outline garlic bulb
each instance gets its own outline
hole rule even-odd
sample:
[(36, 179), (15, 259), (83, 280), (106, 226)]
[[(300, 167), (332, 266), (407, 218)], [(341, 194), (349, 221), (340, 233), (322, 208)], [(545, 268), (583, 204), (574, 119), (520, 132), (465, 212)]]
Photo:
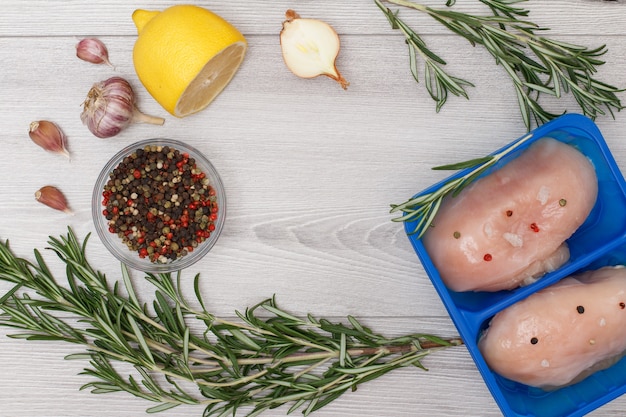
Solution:
[(108, 51), (103, 42), (95, 38), (84, 38), (76, 46), (76, 53), (77, 57), (85, 61), (96, 64), (103, 64), (105, 63), (112, 67), (114, 66), (109, 62)]
[(335, 30), (326, 23), (316, 19), (303, 19), (294, 11), (290, 9), (286, 13), (286, 20), (280, 33), (280, 42), (283, 56), (286, 66), (296, 75), (303, 78), (313, 78), (323, 74), (337, 81), (345, 90), (349, 84), (338, 71), (335, 64), (340, 48), (340, 40)]
[(142, 114), (136, 107), (134, 91), (128, 81), (120, 77), (112, 77), (108, 79), (94, 84), (90, 90), (84, 103), (81, 119), (96, 137), (105, 138), (115, 136), (132, 123), (148, 123), (162, 125), (165, 119)]
[(29, 127), (29, 136), (34, 143), (46, 150), (50, 152), (59, 153), (69, 158), (70, 155), (66, 148), (66, 136), (55, 123), (45, 120), (33, 121)]

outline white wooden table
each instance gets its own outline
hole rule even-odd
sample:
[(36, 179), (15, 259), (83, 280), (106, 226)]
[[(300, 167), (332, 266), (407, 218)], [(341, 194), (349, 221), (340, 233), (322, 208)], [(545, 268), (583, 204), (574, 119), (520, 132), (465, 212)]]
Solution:
[[(102, 166), (119, 149), (138, 140), (153, 137), (168, 137), (184, 141), (206, 153), (220, 172), (228, 194), (228, 218), (222, 235), (210, 254), (188, 271), (189, 279), (198, 271), (204, 276), (203, 290), (212, 312), (232, 318), (233, 313), (274, 294), (282, 307), (300, 316), (308, 313), (338, 321), (352, 314), (377, 331), (390, 336), (413, 332), (430, 332), (445, 336), (455, 336), (456, 330), (408, 242), (401, 224), (392, 222), (388, 209), (444, 176), (430, 167), (484, 155), (525, 133), (514, 93), (503, 71), (485, 51), (445, 32), (437, 23), (405, 9), (401, 12), (449, 62), (448, 70), (474, 82), (469, 101), (453, 96), (438, 115), (423, 86), (415, 83), (409, 71), (407, 49), (401, 34), (393, 30), (372, 1), (198, 1), (238, 26), (249, 41), (249, 51), (241, 69), (223, 94), (206, 110), (187, 119), (177, 119), (165, 113), (140, 85), (132, 67), (132, 48), (137, 35), (130, 17), (136, 8), (161, 9), (179, 2), (110, 0), (3, 0), (0, 15), (0, 115), (3, 157), (0, 163), (0, 238), (9, 240), (14, 251), (32, 259), (32, 248), (45, 248), (48, 235), (59, 236), (70, 224), (81, 238), (94, 230), (90, 212), (92, 186)], [(95, 416), (108, 417), (141, 416), (150, 404), (125, 394), (96, 396), (78, 389), (92, 379), (78, 375), (86, 364), (62, 359), (78, 348), (55, 343), (18, 341), (5, 337), (10, 331), (0, 327), (0, 416)], [(497, 416), (501, 414), (464, 347), (458, 347), (426, 358), (429, 372), (405, 368), (363, 385), (315, 414), (321, 416)], [(626, 87), (626, 3), (595, 0), (528, 1), (532, 20), (552, 29), (549, 36), (591, 46), (608, 44), (607, 64), (600, 69), (600, 77), (615, 85)], [(278, 35), (287, 8), (331, 23), (341, 35), (342, 49), (337, 65), (351, 85), (346, 92), (329, 79), (301, 80), (288, 71), (281, 58)], [(166, 117), (165, 126), (134, 125), (113, 139), (95, 139), (80, 121), (81, 104), (92, 83), (118, 74), (130, 80), (139, 96), (138, 105), (146, 113)], [(44, 119), (57, 122), (68, 136), (72, 161), (39, 150), (27, 137), (29, 122)], [(626, 115), (619, 113), (615, 120), (605, 116), (597, 121), (622, 170), (626, 168)], [(115, 69), (88, 64), (75, 58), (75, 43), (85, 36), (97, 36), (107, 44)], [(32, 194), (43, 185), (54, 184), (65, 192), (75, 213), (72, 217), (36, 203)], [(88, 258), (111, 278), (119, 276), (119, 266), (94, 234), (88, 247)], [(593, 414), (599, 416), (625, 416), (626, 398), (619, 398)], [(200, 408), (180, 407), (161, 414), (165, 417), (201, 416)], [(478, 0), (460, 0), (458, 5), (468, 11), (481, 11)], [(138, 286), (149, 296), (152, 290), (139, 280)], [(286, 407), (263, 415), (283, 416)], [(577, 110), (570, 99), (559, 104)], [(426, 3), (443, 7), (443, 0)], [(0, 283), (2, 293), (11, 287)]]

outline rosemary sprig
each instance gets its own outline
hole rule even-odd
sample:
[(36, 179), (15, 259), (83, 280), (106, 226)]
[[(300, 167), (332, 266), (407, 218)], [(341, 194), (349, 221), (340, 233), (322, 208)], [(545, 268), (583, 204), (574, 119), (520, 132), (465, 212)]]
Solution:
[(444, 198), (448, 196), (455, 196), (491, 167), (497, 163), (504, 157), (510, 154), (526, 142), (533, 138), (533, 134), (529, 133), (495, 154), (458, 163), (434, 167), (433, 170), (456, 170), (469, 169), (467, 173), (447, 181), (432, 191), (413, 197), (401, 204), (392, 204), (390, 213), (403, 212), (402, 216), (392, 219), (397, 222), (416, 222), (414, 229), (409, 233), (416, 234), (420, 239), (431, 225), (437, 213)]
[[(529, 131), (533, 122), (540, 125), (561, 115), (547, 110), (538, 102), (542, 94), (560, 98), (564, 94), (571, 93), (583, 113), (592, 119), (624, 108), (616, 94), (623, 90), (594, 78), (598, 67), (606, 63), (599, 58), (607, 52), (605, 45), (594, 48), (558, 41), (539, 34), (548, 30), (526, 20), (529, 11), (515, 5), (527, 0), (478, 0), (489, 8), (491, 15), (478, 16), (447, 9), (437, 9), (406, 0), (384, 0), (389, 3), (419, 11), (430, 16), (454, 33), (463, 37), (473, 46), (481, 45), (494, 57), (496, 64), (502, 66), (512, 81), (518, 100), (524, 123)], [(398, 11), (393, 12), (383, 4), (383, 0), (374, 0), (394, 29), (399, 29), (404, 35), (409, 48), (410, 68), (415, 80), (419, 82), (418, 62), (420, 57), (424, 64), (425, 87), (436, 102), (437, 112), (445, 104), (449, 93), (468, 98), (465, 87), (474, 85), (470, 82), (448, 74), (444, 69), (446, 62), (429, 48), (419, 34), (398, 17)], [(450, 9), (456, 1), (448, 0), (446, 4)]]
[[(347, 391), (400, 367), (413, 366), (423, 368), (422, 359), (434, 351), (462, 344), (460, 338), (446, 339), (426, 334), (412, 334), (390, 339), (372, 332), (353, 317), (348, 317), (345, 324), (312, 317), (299, 318), (279, 308), (274, 299), (268, 299), (242, 313), (237, 312), (237, 320), (221, 319), (208, 312), (200, 295), (199, 275), (195, 275), (194, 286), (198, 306), (194, 306), (181, 295), (181, 274), (146, 275), (146, 279), (156, 287), (151, 309), (140, 301), (128, 270), (122, 267), (122, 280), (109, 285), (105, 275), (91, 267), (85, 256), (87, 238), (81, 243), (70, 228), (68, 235), (50, 239), (51, 248), (66, 265), (66, 285), (58, 284), (39, 251), (35, 250), (35, 263), (18, 257), (11, 250), (7, 242), (0, 243), (0, 279), (13, 284), (13, 288), (0, 298), (0, 325), (18, 330), (11, 337), (32, 340), (56, 340), (84, 346), (84, 351), (65, 358), (89, 360), (90, 366), (83, 373), (95, 379), (81, 387), (97, 394), (123, 391), (158, 404), (146, 410), (152, 413), (166, 410), (182, 404), (194, 404), (203, 407), (203, 417), (233, 415), (242, 407), (249, 407), (248, 416), (256, 416), (269, 409), (290, 403), (289, 413), (298, 409), (307, 415), (329, 403)], [(123, 374), (117, 370), (116, 363), (125, 363), (134, 366), (135, 373)]]

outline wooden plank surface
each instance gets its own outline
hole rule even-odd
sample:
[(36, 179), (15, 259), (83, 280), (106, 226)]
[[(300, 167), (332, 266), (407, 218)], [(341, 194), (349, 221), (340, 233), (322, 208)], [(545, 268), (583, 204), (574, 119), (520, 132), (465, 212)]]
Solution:
[[(196, 272), (203, 274), (202, 289), (212, 311), (224, 317), (275, 294), (281, 306), (299, 315), (312, 314), (337, 320), (352, 314), (383, 334), (394, 335), (422, 331), (451, 336), (457, 333), (399, 224), (391, 221), (389, 205), (403, 200), (445, 176), (430, 167), (484, 155), (525, 133), (511, 84), (486, 52), (448, 34), (434, 22), (402, 9), (409, 21), (419, 23), (430, 44), (449, 62), (448, 70), (473, 82), (469, 100), (453, 97), (438, 114), (422, 85), (417, 85), (409, 72), (406, 46), (372, 1), (263, 2), (201, 1), (195, 3), (213, 9), (240, 28), (249, 41), (249, 52), (240, 70), (226, 90), (207, 110), (183, 120), (167, 115), (141, 87), (132, 67), (132, 48), (137, 35), (129, 15), (137, 8), (161, 9), (175, 3), (166, 1), (4, 0), (0, 17), (0, 117), (4, 158), (0, 162), (0, 239), (9, 239), (15, 252), (32, 259), (32, 248), (45, 248), (48, 235), (60, 235), (70, 224), (80, 236), (94, 232), (87, 252), (92, 263), (112, 277), (119, 276), (119, 267), (96, 237), (90, 214), (92, 187), (101, 168), (116, 151), (138, 140), (153, 137), (167, 137), (185, 141), (203, 151), (220, 171), (228, 196), (228, 215), (225, 230), (211, 253), (186, 274), (191, 279)], [(78, 374), (86, 364), (62, 359), (77, 348), (54, 343), (16, 341), (3, 336), (12, 332), (0, 327), (0, 416), (114, 417), (142, 415), (149, 404), (123, 394), (97, 396), (77, 390), (90, 379)], [(427, 357), (428, 372), (404, 368), (360, 387), (314, 415), (359, 417), (494, 416), (501, 415), (465, 348), (456, 348)], [(552, 29), (551, 34), (563, 40), (591, 46), (607, 44), (609, 51), (598, 76), (617, 86), (626, 86), (626, 3), (585, 0), (556, 0), (523, 3), (531, 10), (531, 20)], [(329, 79), (301, 80), (289, 72), (282, 61), (277, 35), (287, 8), (333, 23), (341, 35), (342, 49), (337, 65), (351, 84), (346, 92)], [(134, 85), (141, 110), (167, 119), (163, 127), (135, 125), (112, 139), (96, 139), (80, 122), (81, 105), (91, 84), (114, 75), (125, 76)], [(27, 135), (29, 122), (42, 119), (56, 120), (68, 136), (72, 161), (44, 152), (33, 145)], [(97, 35), (108, 45), (115, 68), (93, 66), (76, 59), (74, 46), (81, 37)], [(597, 121), (620, 166), (626, 169), (626, 118), (619, 112), (615, 120), (604, 116)], [(61, 187), (66, 194), (75, 213), (72, 217), (49, 210), (34, 201), (33, 193), (46, 183)], [(617, 399), (592, 415), (619, 416), (626, 414), (626, 399)], [(165, 417), (201, 416), (199, 408), (180, 407), (161, 414)], [(464, 10), (480, 12), (477, 0), (457, 1)], [(137, 276), (141, 293), (148, 297), (152, 289)], [(564, 99), (559, 105), (575, 111), (573, 100)], [(285, 407), (262, 415), (282, 417)], [(50, 256), (52, 269), (62, 273), (61, 266)], [(446, 2), (430, 0), (424, 3), (440, 7)], [(0, 283), (1, 292), (10, 288)]]

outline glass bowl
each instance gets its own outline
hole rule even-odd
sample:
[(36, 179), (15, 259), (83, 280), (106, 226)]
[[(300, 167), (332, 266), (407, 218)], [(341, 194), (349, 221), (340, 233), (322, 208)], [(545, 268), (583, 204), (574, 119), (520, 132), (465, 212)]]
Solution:
[(109, 251), (120, 261), (132, 268), (148, 273), (165, 273), (181, 270), (197, 262), (211, 250), (221, 233), (226, 215), (226, 196), (220, 176), (209, 160), (196, 149), (180, 141), (162, 138), (157, 138), (136, 142), (122, 149), (109, 160), (99, 175), (92, 193), (92, 216), (98, 236)]

